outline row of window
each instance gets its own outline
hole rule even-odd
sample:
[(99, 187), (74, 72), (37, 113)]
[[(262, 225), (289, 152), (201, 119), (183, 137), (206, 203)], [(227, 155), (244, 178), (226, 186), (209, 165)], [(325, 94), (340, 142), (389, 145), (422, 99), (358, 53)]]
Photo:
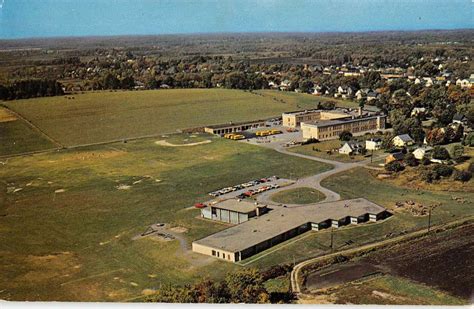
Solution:
[[(220, 257), (220, 252), (215, 250), (212, 250), (212, 256)], [(229, 254), (227, 254), (227, 256), (226, 255), (225, 253), (222, 253), (222, 258), (225, 259), (230, 260), (231, 259), (231, 255)]]

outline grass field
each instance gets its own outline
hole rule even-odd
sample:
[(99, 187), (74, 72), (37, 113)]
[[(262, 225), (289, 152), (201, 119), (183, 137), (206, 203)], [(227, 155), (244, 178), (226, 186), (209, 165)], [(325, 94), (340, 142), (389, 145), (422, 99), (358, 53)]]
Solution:
[(239, 266), (189, 252), (181, 247), (178, 241), (163, 241), (156, 237), (147, 237), (132, 241), (133, 237), (145, 231), (150, 224), (161, 222), (187, 228), (182, 237), (187, 243), (227, 227), (223, 224), (196, 219), (200, 211), (188, 208), (197, 201), (208, 200), (207, 192), (253, 179), (274, 175), (284, 177), (309, 175), (328, 169), (326, 165), (277, 153), (267, 149), (226, 140), (207, 135), (181, 135), (168, 138), (174, 145), (193, 140), (212, 140), (209, 144), (187, 147), (171, 147), (156, 145), (156, 138), (84, 148), (10, 159), (0, 170), (0, 282), (1, 298), (12, 300), (40, 300), (125, 301), (138, 297), (148, 289), (157, 289), (162, 283), (186, 284), (204, 277), (219, 278)]
[(302, 188), (290, 189), (282, 191), (276, 193), (271, 196), (272, 201), (283, 204), (307, 204), (316, 203), (321, 201), (325, 198), (324, 194), (314, 189), (310, 188), (306, 188)]
[(70, 100), (64, 97), (55, 97), (12, 101), (4, 103), (9, 107), (22, 115), (43, 130), (50, 136), (67, 146), (78, 145), (167, 133), (177, 132), (175, 130), (221, 123), (254, 120), (281, 115), (282, 112), (302, 108), (316, 107), (316, 102), (314, 98), (296, 94), (290, 96), (291, 100), (282, 101), (274, 98), (282, 95), (278, 92), (267, 92), (263, 95), (236, 90), (214, 89), (177, 89), (162, 91), (138, 91), (98, 92), (74, 95), (75, 100)]
[(38, 132), (35, 131), (22, 120), (17, 118), (10, 114), (9, 114), (7, 110), (0, 107), (0, 156), (16, 154), (26, 152), (37, 151), (55, 148), (55, 145), (48, 140)]
[(341, 141), (337, 140), (330, 140), (317, 143), (299, 146), (288, 148), (288, 151), (322, 158), (336, 161), (345, 162), (355, 162), (365, 160), (364, 156), (360, 155), (348, 156), (350, 155), (340, 154), (337, 151), (330, 153), (327, 152), (330, 151), (341, 148)]

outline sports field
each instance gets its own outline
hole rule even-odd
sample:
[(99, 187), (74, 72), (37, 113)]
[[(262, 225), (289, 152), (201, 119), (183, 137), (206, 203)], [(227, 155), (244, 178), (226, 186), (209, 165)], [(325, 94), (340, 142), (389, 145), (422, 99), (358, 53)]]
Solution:
[(74, 100), (66, 97), (54, 97), (12, 101), (4, 103), (9, 107), (22, 115), (49, 135), (66, 146), (87, 144), (175, 132), (180, 129), (192, 128), (206, 125), (262, 119), (281, 115), (282, 112), (299, 108), (307, 108), (316, 107), (317, 101), (305, 96), (299, 97), (292, 96), (290, 100), (283, 101), (275, 98), (280, 93), (268, 91), (263, 95), (237, 90), (215, 89), (175, 89), (160, 91), (137, 91), (97, 92), (74, 95)]
[[(240, 266), (188, 252), (191, 241), (225, 228), (223, 224), (197, 219), (199, 211), (191, 207), (195, 202), (208, 200), (207, 192), (253, 179), (276, 175), (283, 177), (300, 177), (327, 170), (329, 166), (315, 162), (287, 156), (264, 148), (231, 141), (204, 134), (195, 136), (187, 134), (160, 138), (170, 144), (157, 143), (158, 139), (148, 139), (55, 152), (9, 159), (8, 163), (0, 169), (0, 277), (1, 298), (11, 300), (50, 300), (125, 301), (141, 296), (163, 284), (187, 284), (204, 277), (221, 278), (229, 271)], [(153, 223), (166, 223), (171, 225), (169, 232), (178, 237), (173, 242), (155, 236), (133, 238), (144, 232)], [(205, 141), (211, 142), (190, 146)]]

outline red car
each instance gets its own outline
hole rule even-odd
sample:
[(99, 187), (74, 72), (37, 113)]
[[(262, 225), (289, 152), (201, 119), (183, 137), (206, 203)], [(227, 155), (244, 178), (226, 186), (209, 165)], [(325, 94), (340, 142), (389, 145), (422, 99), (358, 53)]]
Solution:
[(207, 207), (206, 206), (206, 205), (202, 203), (196, 203), (194, 206), (194, 207), (199, 209)]

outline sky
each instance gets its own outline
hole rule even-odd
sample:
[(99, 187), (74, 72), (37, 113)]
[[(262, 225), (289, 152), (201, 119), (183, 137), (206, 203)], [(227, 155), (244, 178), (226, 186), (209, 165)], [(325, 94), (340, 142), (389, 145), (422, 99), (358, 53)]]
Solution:
[(474, 0), (0, 0), (0, 39), (39, 37), (80, 36), (135, 35), (190, 33), (268, 32), (352, 32), (367, 31), (445, 29), (474, 28)]

